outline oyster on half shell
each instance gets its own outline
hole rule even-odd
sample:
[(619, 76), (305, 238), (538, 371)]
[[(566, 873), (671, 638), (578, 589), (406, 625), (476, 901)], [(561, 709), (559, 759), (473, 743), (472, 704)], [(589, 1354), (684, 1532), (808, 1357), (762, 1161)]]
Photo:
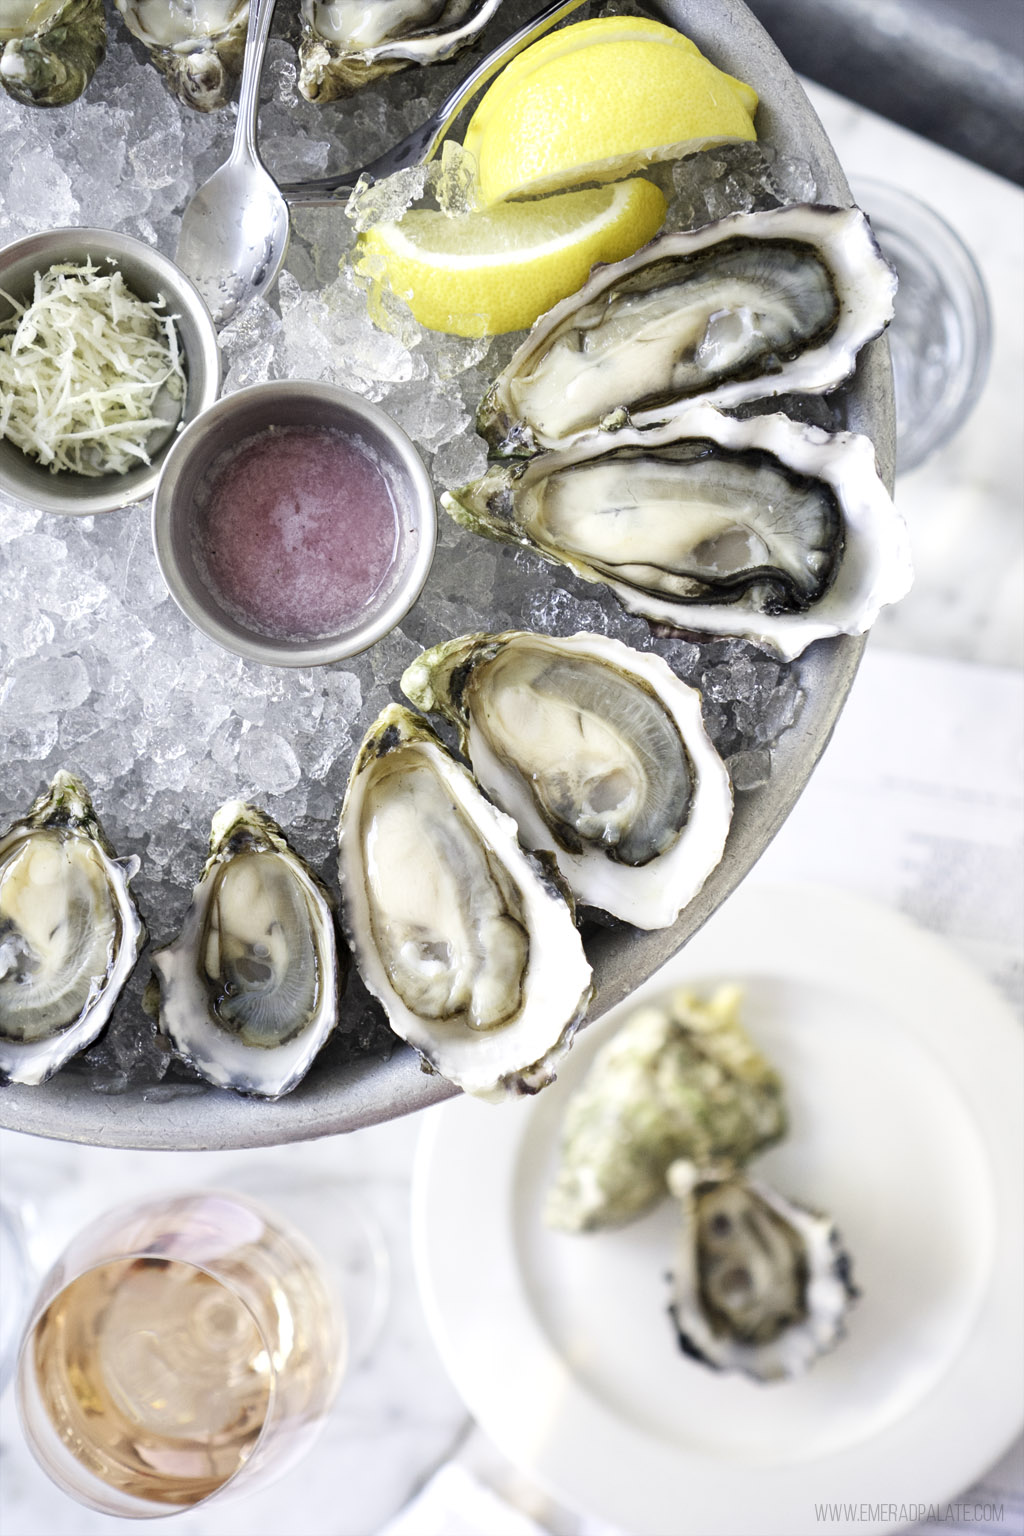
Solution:
[(70, 774), (58, 771), (48, 790), (0, 838), (0, 1080), (35, 1085), (45, 1081), (73, 1055), (92, 1042), (107, 1023), (115, 1003), (136, 962), (146, 934), (128, 886), (139, 866), (138, 858), (117, 859), (104, 834), (84, 785)]
[(327, 102), (353, 93), (371, 81), (416, 64), (428, 64), (447, 60), (479, 36), (502, 0), (301, 0), (302, 33), (299, 48), (299, 90), (309, 100)]
[(852, 1282), (851, 1263), (832, 1220), (734, 1172), (703, 1168), (683, 1159), (668, 1168), (668, 1186), (680, 1205), (682, 1224), (670, 1309), (684, 1353), (718, 1370), (739, 1370), (763, 1382), (798, 1376), (842, 1338), (848, 1309), (858, 1293)]
[(337, 1023), (340, 973), (333, 913), (327, 891), (288, 844), (278, 824), (257, 809), (237, 800), (226, 804), (213, 816), (209, 855), (178, 938), (151, 957), (160, 982), (159, 1025), (181, 1055), (214, 1085), (276, 1100), (296, 1086)]
[(799, 203), (763, 212), (734, 214), (694, 231), (661, 235), (627, 260), (595, 268), (585, 286), (541, 317), (483, 400), (477, 428), (499, 456), (559, 447), (601, 427), (647, 426), (670, 419), (689, 403), (707, 400), (723, 408), (794, 391), (818, 393), (834, 388), (853, 372), (859, 349), (883, 330), (892, 317), (896, 280), (862, 211)]
[(170, 90), (186, 105), (204, 113), (226, 105), (242, 66), (248, 21), (249, 0), (113, 0), (127, 27), (147, 48), (156, 67), (162, 73)]
[(0, 0), (0, 83), (12, 98), (36, 107), (64, 106), (77, 99), (87, 87), (106, 52), (106, 25), (102, 0)]
[(343, 921), (365, 986), (385, 1007), (393, 1030), (417, 1049), (427, 1066), (467, 1092), (493, 1099), (538, 1091), (554, 1078), (554, 1067), (569, 1046), (591, 996), (591, 974), (569, 905), (553, 873), (519, 846), (513, 821), (494, 806), (421, 718), (399, 705), (387, 707), (365, 736), (350, 776), (338, 826)]
[(721, 858), (733, 810), (729, 775), (704, 729), (699, 694), (676, 677), (658, 654), (639, 652), (601, 635), (582, 634), (566, 639), (521, 631), (466, 636), (428, 650), (405, 671), (401, 687), (416, 706), (443, 714), (459, 728), (461, 746), (485, 792), (516, 821), (521, 841), (534, 850), (550, 850), (575, 898), (645, 929), (672, 924)]
[(440, 498), (452, 518), (482, 535), (534, 549), (588, 580), (606, 583), (628, 610), (679, 629), (751, 638), (790, 660), (819, 638), (866, 632), (884, 605), (899, 600), (909, 588), (912, 574), (907, 533), (876, 470), (873, 446), (868, 438), (845, 432), (832, 435), (777, 414), (735, 420), (707, 405), (694, 406), (659, 428), (594, 433), (559, 451), (492, 466), (480, 480)]
[(545, 1224), (567, 1232), (589, 1232), (623, 1225), (641, 1216), (667, 1197), (666, 1171), (680, 1157), (737, 1168), (781, 1139), (787, 1129), (783, 1089), (779, 1076), (752, 1043), (738, 1018), (743, 988), (725, 984), (707, 1000), (682, 987), (640, 1003), (597, 1054), (565, 1112), (558, 1169), (544, 1204)]

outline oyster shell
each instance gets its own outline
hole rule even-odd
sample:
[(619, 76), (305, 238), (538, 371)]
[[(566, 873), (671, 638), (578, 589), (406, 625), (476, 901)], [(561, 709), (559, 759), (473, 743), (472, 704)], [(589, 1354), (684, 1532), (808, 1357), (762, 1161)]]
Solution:
[(551, 1081), (589, 1002), (591, 973), (564, 894), (542, 865), (519, 848), (514, 823), (486, 799), (467, 770), (452, 757), (424, 720), (395, 704), (385, 709), (366, 735), (352, 770), (338, 826), (343, 919), (364, 984), (384, 1005), (394, 1031), (418, 1050), (428, 1066), (465, 1091), (493, 1099), (536, 1091)]
[(465, 636), (427, 651), (405, 671), (401, 686), (414, 705), (444, 714), (460, 730), (460, 744), (485, 792), (514, 818), (526, 847), (550, 850), (576, 898), (647, 930), (672, 924), (721, 858), (732, 813), (730, 778), (703, 727), (699, 694), (677, 678), (659, 655), (638, 652), (604, 636), (580, 634), (568, 639), (515, 631)]
[(151, 957), (160, 982), (159, 1026), (181, 1055), (214, 1085), (276, 1100), (296, 1086), (337, 1023), (340, 974), (333, 915), (327, 891), (288, 844), (278, 824), (257, 809), (237, 800), (226, 804), (213, 816), (209, 855), (178, 938)]
[(351, 94), (373, 80), (416, 64), (445, 61), (477, 38), (496, 11), (501, 0), (301, 0), (302, 33), (299, 46), (299, 90), (308, 99), (324, 103)]
[(0, 0), (0, 83), (15, 100), (38, 107), (64, 106), (78, 98), (86, 88), (106, 53), (106, 25), (102, 0)]
[(139, 866), (137, 858), (116, 860), (83, 784), (67, 772), (57, 772), (49, 788), (0, 839), (0, 1080), (33, 1085), (43, 1082), (98, 1036), (135, 964), (146, 935), (128, 886)]
[(637, 1007), (595, 1057), (583, 1083), (570, 1099), (564, 1118), (559, 1169), (545, 1201), (544, 1220), (549, 1226), (569, 1232), (592, 1231), (622, 1225), (646, 1213), (666, 1196), (666, 1171), (680, 1157), (738, 1167), (782, 1138), (787, 1126), (781, 1079), (753, 1045), (739, 1021), (742, 988), (728, 984), (705, 1000), (683, 987)]
[(477, 533), (534, 549), (588, 580), (606, 583), (628, 610), (679, 629), (753, 638), (790, 660), (819, 638), (867, 631), (883, 606), (904, 596), (912, 581), (908, 536), (877, 473), (871, 440), (852, 433), (829, 434), (778, 414), (736, 420), (706, 406), (694, 406), (658, 429), (595, 433), (569, 447), (524, 461), (494, 465), (480, 480), (440, 499), (451, 517)]
[(689, 402), (710, 401), (721, 407), (795, 391), (819, 393), (835, 387), (853, 372), (859, 348), (882, 331), (892, 317), (896, 281), (861, 210), (804, 204), (753, 213), (737, 213), (695, 231), (662, 235), (622, 263), (597, 267), (584, 287), (543, 315), (486, 395), (478, 415), (478, 429), (498, 455), (521, 454), (561, 446), (603, 426), (648, 426), (671, 418)]
[(764, 1382), (798, 1376), (843, 1336), (848, 1309), (858, 1293), (852, 1282), (851, 1263), (831, 1219), (785, 1198), (767, 1186), (732, 1173), (698, 1168), (693, 1162), (678, 1161), (667, 1171), (670, 1190), (681, 1205), (682, 1227), (670, 1309), (684, 1353), (719, 1370), (739, 1370)]
[(230, 97), (242, 64), (248, 22), (249, 0), (113, 0), (127, 27), (147, 48), (154, 63), (164, 77), (170, 90), (186, 105), (205, 113), (223, 107)]

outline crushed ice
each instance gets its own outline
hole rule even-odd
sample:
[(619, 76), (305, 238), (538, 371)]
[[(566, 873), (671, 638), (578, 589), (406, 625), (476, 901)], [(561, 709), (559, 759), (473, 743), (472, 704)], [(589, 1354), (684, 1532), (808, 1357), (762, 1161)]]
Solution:
[[(532, 557), (476, 538), (441, 516), (437, 557), (426, 590), (401, 627), (367, 653), (341, 665), (300, 671), (267, 669), (229, 655), (192, 629), (165, 592), (151, 547), (146, 507), (81, 520), (44, 514), (0, 498), (0, 733), (4, 748), (0, 825), (20, 814), (59, 767), (83, 776), (117, 851), (142, 859), (134, 889), (154, 943), (174, 937), (203, 860), (210, 817), (228, 797), (251, 797), (282, 823), (299, 850), (333, 885), (333, 830), (355, 744), (379, 709), (397, 694), (400, 671), (424, 646), (466, 630), (534, 626), (563, 635), (587, 628), (660, 650), (681, 676), (703, 687), (708, 726), (742, 791), (766, 782), (772, 741), (796, 718), (801, 702), (798, 673), (743, 642), (655, 639), (644, 622), (626, 615), (610, 595)], [(288, 266), (272, 302), (258, 301), (223, 334), (227, 391), (290, 375), (330, 380), (383, 403), (420, 445), (440, 489), (481, 474), (486, 452), (471, 423), (479, 398), (512, 351), (514, 340), (466, 341), (425, 331), (388, 295), (383, 329), (370, 323), (365, 289), (343, 262), (364, 222), (427, 188), (443, 208), (466, 211), (466, 166), (451, 151), (435, 172), (405, 178), (397, 201), (381, 203), (395, 189), (369, 190), (349, 220), (341, 208), (296, 210)], [(204, 116), (182, 108), (114, 18), (109, 51), (86, 95), (67, 109), (34, 112), (0, 93), (0, 199), (3, 243), (63, 224), (119, 228), (173, 255), (183, 203), (229, 152), (235, 108)], [(269, 168), (284, 180), (364, 165), (416, 125), (461, 75), (464, 62), (401, 75), (325, 109), (296, 95), (294, 51), (282, 37), (270, 40), (259, 135)], [(740, 145), (653, 170), (671, 200), (670, 225), (688, 228), (736, 208), (814, 196), (807, 166)], [(113, 1028), (86, 1056), (98, 1088), (108, 1093), (163, 1078), (170, 1056), (141, 1002), (149, 970), (143, 961), (122, 998)], [(346, 1038), (330, 1053), (381, 1046), (381, 1029), (359, 986), (350, 979)], [(503, 29), (530, 11), (515, 2), (505, 7)]]

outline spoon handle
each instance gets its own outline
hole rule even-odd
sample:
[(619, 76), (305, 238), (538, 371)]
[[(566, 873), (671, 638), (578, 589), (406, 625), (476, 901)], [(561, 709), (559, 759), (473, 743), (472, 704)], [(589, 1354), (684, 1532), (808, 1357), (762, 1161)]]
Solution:
[(249, 160), (261, 164), (257, 143), (257, 123), (261, 74), (271, 24), (277, 0), (250, 0), (246, 40), (238, 101), (237, 118), (231, 160)]

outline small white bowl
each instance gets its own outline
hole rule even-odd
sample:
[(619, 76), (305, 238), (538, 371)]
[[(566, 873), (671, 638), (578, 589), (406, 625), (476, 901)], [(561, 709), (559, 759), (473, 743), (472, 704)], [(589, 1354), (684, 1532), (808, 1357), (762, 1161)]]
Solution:
[[(117, 266), (130, 290), (148, 303), (163, 297), (176, 325), (187, 381), (180, 423), (187, 424), (215, 401), (221, 385), (221, 360), (214, 323), (194, 284), (172, 261), (144, 243), (122, 233), (97, 229), (62, 228), (26, 238), (0, 250), (0, 322), (15, 313), (11, 298), (22, 304), (31, 298), (35, 275), (61, 263), (84, 263), (88, 257), (103, 272)], [(83, 516), (115, 510), (147, 499), (154, 490), (164, 460), (174, 441), (173, 437), (153, 457), (152, 462), (122, 474), (91, 477), (67, 471), (52, 472), (6, 439), (0, 439), (0, 488), (11, 497), (49, 512)]]
[[(291, 380), (256, 385), (221, 399), (182, 433), (167, 455), (153, 501), (153, 539), (157, 560), (174, 602), (196, 627), (233, 654), (269, 665), (301, 667), (329, 663), (357, 654), (390, 632), (415, 602), (429, 573), (436, 537), (436, 505), (430, 478), (414, 444), (386, 412), (362, 398), (335, 386), (311, 381)], [(203, 481), (219, 457), (243, 440), (270, 428), (326, 427), (369, 444), (398, 514), (399, 533), (392, 575), (348, 627), (325, 637), (274, 638), (246, 624), (241, 617), (228, 611), (201, 573), (198, 539)]]

